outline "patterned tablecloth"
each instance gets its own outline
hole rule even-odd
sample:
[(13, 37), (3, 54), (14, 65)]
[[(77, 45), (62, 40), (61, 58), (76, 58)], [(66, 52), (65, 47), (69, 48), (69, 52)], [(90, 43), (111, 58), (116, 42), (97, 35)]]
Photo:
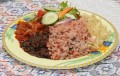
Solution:
[[(53, 3), (58, 4), (61, 0), (24, 0), (15, 0), (17, 1), (11, 0), (0, 0), (0, 76), (120, 76), (120, 48), (119, 44), (113, 54), (103, 60), (93, 65), (87, 67), (74, 69), (66, 70), (54, 70), (38, 68), (31, 66), (28, 65), (18, 61), (10, 56), (4, 49), (2, 45), (2, 34), (4, 30), (8, 25), (10, 23), (14, 20), (23, 15), (28, 13), (32, 11), (38, 10), (44, 5), (48, 3)], [(116, 28), (118, 31), (120, 36), (120, 0), (69, 0), (69, 3), (76, 7), (80, 9), (84, 9), (98, 14), (105, 17), (106, 18), (113, 23)]]

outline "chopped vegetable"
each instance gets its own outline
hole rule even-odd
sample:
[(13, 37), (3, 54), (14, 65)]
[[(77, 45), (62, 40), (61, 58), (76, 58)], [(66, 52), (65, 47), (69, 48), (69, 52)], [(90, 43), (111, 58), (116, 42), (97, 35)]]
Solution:
[(79, 11), (75, 8), (74, 8), (69, 12), (69, 14), (74, 15), (77, 19), (78, 17)]
[(57, 13), (53, 12), (47, 12), (44, 16), (43, 14), (42, 23), (42, 24), (46, 25), (50, 25), (55, 23), (58, 19), (58, 17)]
[[(80, 18), (78, 9), (74, 8), (68, 6), (68, 2), (67, 1), (65, 2), (60, 3), (60, 7), (62, 11), (59, 13), (59, 19), (64, 19), (65, 17), (69, 17), (73, 19), (77, 19)], [(69, 13), (66, 15), (64, 14)]]
[(68, 7), (68, 2), (67, 1), (65, 2), (60, 3), (61, 10), (63, 10)]
[(58, 14), (59, 18), (60, 19), (61, 19), (63, 15), (64, 15), (71, 10), (72, 10), (72, 7), (68, 7), (66, 8)]
[(37, 17), (40, 18), (44, 15), (45, 12), (41, 11), (43, 10), (39, 10), (37, 14)]
[(54, 26), (65, 23), (72, 21), (74, 19), (69, 18), (58, 22), (56, 22)]
[(67, 16), (65, 17), (68, 17), (72, 19), (77, 19), (75, 16), (68, 13), (64, 14)]
[(60, 11), (60, 8), (55, 7), (51, 6), (47, 7), (49, 6), (45, 6), (44, 8), (45, 10), (57, 12)]

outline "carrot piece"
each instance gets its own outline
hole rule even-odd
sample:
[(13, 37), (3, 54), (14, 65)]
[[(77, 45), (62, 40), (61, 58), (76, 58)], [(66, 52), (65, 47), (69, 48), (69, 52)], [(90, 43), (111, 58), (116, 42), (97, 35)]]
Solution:
[(68, 7), (66, 8), (58, 14), (60, 20), (61, 17), (62, 19), (62, 16), (71, 10), (73, 9), (70, 7)]

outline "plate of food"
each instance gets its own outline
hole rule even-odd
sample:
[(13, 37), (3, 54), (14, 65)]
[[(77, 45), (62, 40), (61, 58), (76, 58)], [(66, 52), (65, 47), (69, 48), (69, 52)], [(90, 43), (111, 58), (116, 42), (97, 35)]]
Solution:
[(73, 68), (84, 67), (95, 63), (103, 59), (112, 53), (116, 47), (118, 43), (118, 35), (117, 31), (113, 25), (107, 20), (99, 15), (96, 14), (88, 11), (82, 10), (78, 10), (77, 8), (69, 6), (66, 2), (61, 2), (59, 6), (57, 7), (51, 5), (47, 5), (41, 8), (39, 11), (30, 13), (23, 16), (16, 20), (7, 27), (3, 35), (3, 43), (4, 47), (8, 53), (16, 59), (24, 63), (34, 66), (43, 68), (56, 69), (69, 69)]

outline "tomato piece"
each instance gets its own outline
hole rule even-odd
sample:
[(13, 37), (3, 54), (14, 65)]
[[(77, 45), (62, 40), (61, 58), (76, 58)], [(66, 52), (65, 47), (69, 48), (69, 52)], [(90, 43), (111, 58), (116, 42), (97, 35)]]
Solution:
[(37, 14), (37, 17), (40, 18), (44, 15), (45, 12), (41, 11), (43, 10), (39, 10)]

